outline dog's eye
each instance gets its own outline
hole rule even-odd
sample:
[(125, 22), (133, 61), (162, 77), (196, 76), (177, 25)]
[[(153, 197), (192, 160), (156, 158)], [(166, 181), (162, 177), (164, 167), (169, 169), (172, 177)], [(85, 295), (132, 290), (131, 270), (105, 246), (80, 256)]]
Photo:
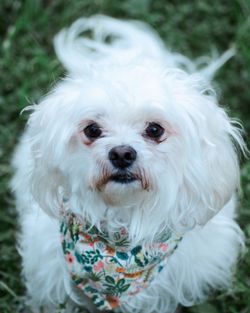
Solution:
[(88, 125), (83, 131), (86, 136), (91, 140), (92, 140), (96, 139), (100, 137), (102, 133), (102, 131), (100, 127), (97, 123), (93, 123), (89, 125)]
[(157, 140), (162, 136), (164, 132), (164, 128), (160, 125), (156, 123), (152, 122), (150, 122), (145, 131), (146, 136), (150, 138), (150, 139)]

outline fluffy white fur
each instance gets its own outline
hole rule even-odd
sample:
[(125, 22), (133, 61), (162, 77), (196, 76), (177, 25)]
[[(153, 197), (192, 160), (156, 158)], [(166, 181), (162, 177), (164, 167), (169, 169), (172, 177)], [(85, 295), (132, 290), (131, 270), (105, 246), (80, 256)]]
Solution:
[[(239, 185), (239, 169), (236, 148), (245, 149), (237, 124), (231, 121), (223, 108), (218, 105), (217, 95), (209, 83), (215, 72), (234, 52), (230, 50), (201, 69), (199, 62), (192, 62), (184, 56), (168, 51), (161, 40), (153, 30), (142, 23), (120, 21), (104, 16), (96, 16), (86, 19), (80, 19), (69, 28), (60, 32), (55, 39), (55, 47), (58, 57), (68, 71), (68, 75), (37, 105), (33, 106), (26, 130), (16, 151), (13, 164), (16, 170), (12, 183), (16, 196), (21, 226), (19, 247), (23, 260), (23, 271), (31, 306), (36, 310), (41, 304), (51, 313), (58, 304), (70, 298), (67, 313), (80, 303), (95, 311), (85, 297), (72, 287), (65, 265), (60, 242), (58, 218), (62, 195), (69, 197), (72, 210), (97, 225), (104, 219), (108, 222), (110, 229), (123, 225), (127, 228), (133, 244), (145, 241), (153, 241), (155, 236), (166, 226), (183, 233), (184, 237), (177, 250), (170, 258), (164, 270), (150, 287), (131, 299), (119, 309), (123, 312), (166, 313), (174, 312), (178, 304), (189, 306), (204, 300), (213, 288), (229, 288), (233, 269), (244, 243), (242, 232), (235, 221), (235, 192)], [(118, 145), (130, 145), (136, 150), (138, 156), (132, 170), (139, 175), (140, 180), (129, 184), (121, 184), (108, 181), (100, 187), (101, 182), (115, 171), (107, 157), (110, 149)], [(142, 136), (148, 122), (158, 122), (165, 128), (164, 140), (159, 144)], [(89, 144), (82, 130), (89, 121), (96, 121), (102, 128), (105, 136)], [(91, 36), (83, 32), (91, 30)]]

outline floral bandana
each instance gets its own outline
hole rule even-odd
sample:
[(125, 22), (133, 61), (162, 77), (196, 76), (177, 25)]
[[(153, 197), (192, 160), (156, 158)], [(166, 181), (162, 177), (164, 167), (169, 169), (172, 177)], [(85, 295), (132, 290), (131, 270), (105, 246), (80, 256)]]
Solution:
[(164, 233), (157, 241), (149, 244), (139, 245), (131, 248), (125, 228), (121, 228), (111, 236), (105, 231), (99, 231), (96, 226), (91, 226), (85, 221), (78, 216), (67, 210), (62, 215), (60, 228), (63, 250), (69, 272), (74, 283), (79, 288), (91, 299), (99, 310), (111, 310), (128, 301), (129, 297), (138, 293), (149, 285), (166, 264), (168, 258), (174, 251), (177, 247), (182, 237), (169, 231)]

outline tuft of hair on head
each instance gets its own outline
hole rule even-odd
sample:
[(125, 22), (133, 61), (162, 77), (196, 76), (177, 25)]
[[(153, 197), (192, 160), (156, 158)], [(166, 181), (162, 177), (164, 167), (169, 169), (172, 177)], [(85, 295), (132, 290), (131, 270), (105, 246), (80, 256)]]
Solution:
[(131, 20), (119, 20), (108, 16), (100, 15), (95, 15), (88, 18), (81, 18), (74, 22), (69, 28), (65, 28), (56, 35), (54, 39), (54, 46), (57, 57), (65, 68), (71, 73), (77, 74), (91, 71), (95, 68), (112, 64), (128, 64), (136, 60), (140, 60), (141, 55), (147, 59), (155, 60), (158, 63), (167, 68), (180, 68), (191, 74), (196, 72), (204, 79), (209, 82), (213, 79), (217, 71), (231, 58), (236, 54), (236, 50), (234, 46), (229, 49), (221, 55), (212, 58), (206, 57), (200, 57), (194, 62), (187, 57), (179, 53), (175, 53), (168, 49), (165, 44), (153, 28), (143, 22)]

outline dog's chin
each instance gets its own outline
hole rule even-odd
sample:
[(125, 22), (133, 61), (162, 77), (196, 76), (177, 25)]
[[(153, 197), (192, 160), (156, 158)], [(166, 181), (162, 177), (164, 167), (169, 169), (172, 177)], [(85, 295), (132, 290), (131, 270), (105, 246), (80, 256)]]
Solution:
[(137, 175), (127, 171), (118, 171), (115, 173), (113, 173), (104, 179), (101, 179), (102, 184), (98, 186), (98, 190), (104, 200), (108, 205), (119, 206), (129, 206), (134, 204), (139, 200), (137, 199), (142, 197), (142, 192), (145, 191), (142, 184), (141, 178)]
[(101, 193), (105, 203), (112, 206), (121, 207), (131, 206), (136, 204), (139, 198), (141, 198), (143, 190), (142, 190), (140, 182), (138, 180), (134, 180), (120, 179), (116, 180), (111, 180), (106, 184)]

